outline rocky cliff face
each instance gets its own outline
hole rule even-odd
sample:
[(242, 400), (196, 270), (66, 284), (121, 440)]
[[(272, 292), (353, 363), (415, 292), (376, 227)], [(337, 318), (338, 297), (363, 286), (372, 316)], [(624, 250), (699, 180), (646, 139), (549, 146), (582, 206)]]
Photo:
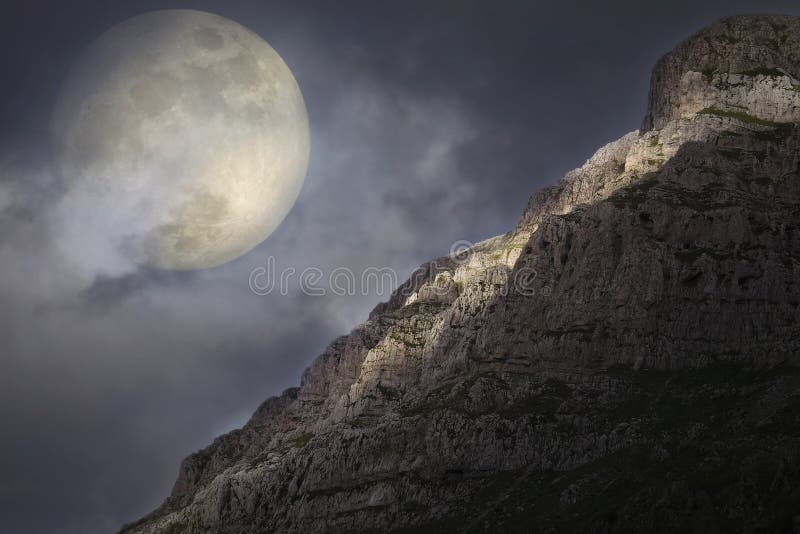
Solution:
[(800, 18), (766, 16), (727, 18), (703, 30), (661, 59), (655, 67), (644, 128), (608, 145), (557, 184), (534, 194), (517, 227), (460, 255), (427, 263), (362, 325), (336, 341), (304, 372), (300, 386), (266, 401), (247, 424), (185, 460), (171, 496), (154, 513), (123, 530), (130, 533), (375, 532), (618, 531), (702, 530), (707, 531), (800, 531), (800, 80)]

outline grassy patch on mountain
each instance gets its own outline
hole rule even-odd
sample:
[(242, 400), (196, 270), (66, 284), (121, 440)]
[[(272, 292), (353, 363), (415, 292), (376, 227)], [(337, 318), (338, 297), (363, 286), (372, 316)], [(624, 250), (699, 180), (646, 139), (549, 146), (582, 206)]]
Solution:
[(761, 126), (776, 128), (784, 127), (791, 123), (773, 121), (762, 119), (741, 111), (724, 110), (716, 107), (708, 107), (697, 112), (697, 115), (708, 115), (735, 119), (745, 123)]
[(761, 67), (737, 73), (740, 74), (750, 76), (759, 76), (776, 77), (780, 77), (787, 76), (787, 74), (776, 68)]

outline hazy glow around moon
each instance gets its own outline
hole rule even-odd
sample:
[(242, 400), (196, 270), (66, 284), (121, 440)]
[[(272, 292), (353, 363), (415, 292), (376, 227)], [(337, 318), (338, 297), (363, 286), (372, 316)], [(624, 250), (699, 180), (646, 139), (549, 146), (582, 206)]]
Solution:
[(53, 126), (59, 167), (70, 192), (91, 200), (85, 204), (96, 210), (96, 224), (117, 225), (125, 229), (122, 246), (134, 261), (165, 269), (200, 269), (222, 264), (247, 253), (275, 230), (294, 204), (307, 172), (309, 153), (309, 125), (302, 95), (290, 69), (268, 43), (237, 23), (212, 14), (187, 9), (150, 12), (125, 21), (102, 34), (83, 55), (63, 87), (54, 113)]

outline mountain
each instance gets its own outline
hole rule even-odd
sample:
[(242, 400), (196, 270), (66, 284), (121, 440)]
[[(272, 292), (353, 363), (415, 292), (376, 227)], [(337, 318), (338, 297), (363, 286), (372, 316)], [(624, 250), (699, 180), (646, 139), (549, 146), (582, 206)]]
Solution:
[(404, 532), (800, 532), (800, 79), (800, 17), (744, 16), (723, 19), (695, 34), (658, 61), (654, 69), (643, 127), (604, 147), (558, 183), (534, 194), (514, 229), (460, 254), (428, 262), (348, 335), (335, 340), (303, 374), (300, 385), (264, 402), (246, 425), (185, 459), (171, 495), (158, 510), (122, 531), (127, 533)]

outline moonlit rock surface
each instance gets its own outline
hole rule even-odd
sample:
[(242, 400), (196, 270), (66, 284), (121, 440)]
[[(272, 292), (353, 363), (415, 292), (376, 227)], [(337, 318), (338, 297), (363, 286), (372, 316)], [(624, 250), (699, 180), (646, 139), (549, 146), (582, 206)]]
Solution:
[(121, 229), (117, 244), (136, 262), (166, 269), (199, 269), (219, 265), (243, 255), (269, 236), (286, 216), (298, 196), (306, 174), (309, 155), (309, 126), (303, 98), (291, 71), (269, 44), (237, 23), (212, 14), (187, 10), (169, 10), (145, 13), (111, 28), (91, 44), (71, 73), (57, 103), (53, 123), (58, 162), (69, 193), (83, 198), (95, 224)]

